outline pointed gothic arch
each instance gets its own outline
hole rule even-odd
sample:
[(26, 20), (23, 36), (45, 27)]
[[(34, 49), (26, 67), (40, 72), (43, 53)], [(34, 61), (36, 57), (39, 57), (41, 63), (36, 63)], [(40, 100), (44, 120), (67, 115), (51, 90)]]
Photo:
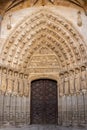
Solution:
[(57, 15), (48, 9), (46, 7), (44, 11), (44, 9), (40, 9), (34, 14), (28, 17), (25, 17), (15, 28), (12, 32), (11, 34), (6, 41), (4, 46), (1, 58), (4, 63), (4, 64), (9, 65), (14, 68), (20, 69), (24, 72), (25, 71), (27, 71), (27, 67), (29, 63), (32, 56), (35, 52), (37, 50), (44, 44), (48, 47), (54, 52), (57, 57), (59, 65), (59, 71), (61, 68), (67, 69), (67, 66), (72, 67), (82, 63), (86, 61), (86, 47), (85, 43), (83, 39), (77, 31), (70, 22), (66, 20), (66, 19), (59, 15)]

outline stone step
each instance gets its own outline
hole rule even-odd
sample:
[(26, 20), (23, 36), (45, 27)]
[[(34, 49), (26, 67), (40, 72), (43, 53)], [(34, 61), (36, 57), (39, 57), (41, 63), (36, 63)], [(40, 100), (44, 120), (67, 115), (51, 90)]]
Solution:
[(23, 126), (19, 125), (21, 126), (17, 126), (16, 128), (11, 126), (5, 126), (0, 128), (0, 130), (87, 130), (87, 126), (86, 128), (78, 127), (80, 128), (76, 127), (65, 127), (53, 125), (33, 125), (25, 126), (27, 125)]

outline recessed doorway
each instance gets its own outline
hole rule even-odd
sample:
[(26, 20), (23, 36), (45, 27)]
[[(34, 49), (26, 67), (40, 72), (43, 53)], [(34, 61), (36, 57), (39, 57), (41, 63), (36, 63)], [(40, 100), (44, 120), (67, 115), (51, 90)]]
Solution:
[(31, 124), (57, 124), (58, 120), (58, 112), (57, 97), (57, 82), (53, 80), (47, 79), (40, 79), (38, 80), (32, 81), (31, 86)]

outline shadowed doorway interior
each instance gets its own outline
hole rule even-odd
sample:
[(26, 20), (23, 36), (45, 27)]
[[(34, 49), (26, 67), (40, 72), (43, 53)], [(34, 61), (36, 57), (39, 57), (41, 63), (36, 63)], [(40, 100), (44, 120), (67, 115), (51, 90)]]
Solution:
[(57, 82), (53, 80), (47, 79), (38, 79), (40, 80), (36, 80), (31, 83), (31, 124), (57, 124), (58, 120), (58, 112), (57, 97)]

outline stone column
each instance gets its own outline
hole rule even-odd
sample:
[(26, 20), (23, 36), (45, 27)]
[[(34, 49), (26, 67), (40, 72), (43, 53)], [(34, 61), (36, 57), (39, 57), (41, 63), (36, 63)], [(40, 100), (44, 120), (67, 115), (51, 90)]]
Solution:
[[(59, 100), (58, 102), (59, 98), (59, 82), (57, 80), (57, 102), (58, 100), (57, 105), (58, 103), (57, 108), (59, 105)], [(58, 125), (59, 123), (59, 115), (58, 117)], [(58, 112), (59, 114), (59, 109)]]
[(30, 93), (30, 85), (28, 79), (28, 75), (24, 75), (24, 95), (26, 98), (26, 109), (25, 107), (26, 111), (26, 114), (25, 115), (27, 119), (26, 122), (28, 124), (30, 124), (30, 98), (29, 93), (30, 95), (29, 91)]
[(62, 98), (64, 95), (64, 76), (65, 75), (61, 74), (59, 76), (59, 89), (58, 87), (59, 93), (58, 106), (58, 118), (59, 116), (58, 120), (58, 124), (62, 125), (63, 121), (63, 111), (62, 102)]
[(75, 84), (76, 98), (76, 108), (77, 106), (76, 112), (76, 116), (77, 114), (76, 119), (77, 120), (76, 123), (78, 125), (80, 125), (80, 115), (79, 102), (80, 99), (79, 96), (81, 89), (81, 80), (80, 82), (81, 78), (81, 75), (80, 70), (81, 69), (77, 68), (75, 70)]
[(17, 122), (17, 120), (16, 122), (17, 118), (17, 103), (18, 89), (18, 84), (19, 86), (18, 81), (19, 75), (17, 71), (15, 71), (14, 74), (14, 83), (13, 88), (14, 102), (14, 112), (13, 113), (15, 126)]
[(74, 70), (70, 70), (69, 73), (69, 84), (70, 98), (71, 101), (70, 102), (71, 107), (70, 112), (70, 120), (71, 124), (69, 124), (73, 126), (74, 114), (74, 109), (73, 98), (75, 91), (75, 81), (74, 83), (75, 80), (74, 79), (75, 75)]
[(29, 125), (31, 122), (31, 82), (29, 82)]
[(69, 105), (68, 107), (67, 101), (69, 94), (69, 76), (68, 72), (65, 72), (64, 75), (64, 88), (65, 102), (65, 108), (66, 106), (65, 115), (65, 124), (67, 127), (68, 123), (68, 111)]
[(2, 120), (3, 108), (3, 96), (1, 91), (2, 81), (2, 67), (0, 65), (0, 125), (2, 125)]

